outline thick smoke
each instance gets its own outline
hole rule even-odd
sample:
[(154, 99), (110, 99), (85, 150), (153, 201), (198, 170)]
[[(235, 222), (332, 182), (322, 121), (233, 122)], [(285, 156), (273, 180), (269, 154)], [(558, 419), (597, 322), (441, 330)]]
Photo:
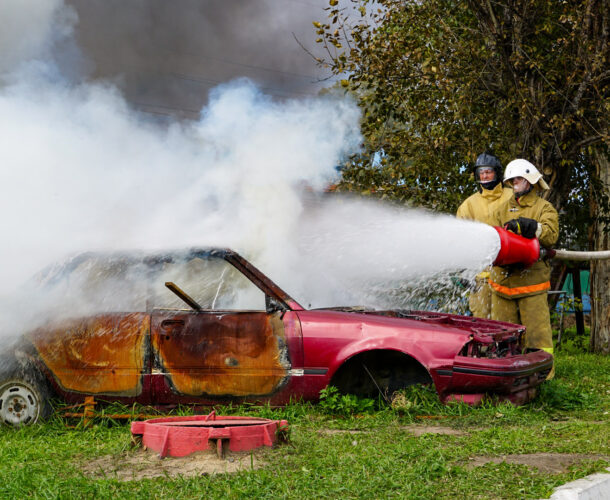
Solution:
[[(77, 23), (75, 10), (60, 3), (40, 2), (47, 7), (30, 19), (39, 2), (14, 2), (5, 11), (28, 36), (28, 44), (9, 37), (0, 48), (0, 181), (3, 191), (0, 199), (1, 227), (5, 242), (0, 248), (0, 293), (2, 322), (15, 327), (47, 308), (42, 297), (16, 295), (17, 286), (48, 264), (82, 251), (125, 249), (143, 250), (209, 246), (234, 247), (305, 305), (317, 306), (356, 303), (405, 305), (405, 283), (414, 284), (454, 269), (471, 277), (496, 252), (497, 238), (485, 226), (353, 200), (315, 195), (336, 179), (336, 167), (360, 145), (359, 110), (351, 100), (332, 96), (276, 100), (249, 79), (240, 79), (215, 86), (195, 121), (151, 122), (135, 111), (120, 89), (110, 82), (74, 79), (78, 72), (64, 70), (84, 61), (70, 36)], [(76, 303), (64, 297), (63, 308), (53, 301), (53, 310), (78, 314)], [(125, 289), (113, 294), (115, 299), (125, 295)]]
[(268, 94), (283, 98), (313, 95), (323, 86), (319, 81), (327, 76), (301, 45), (312, 51), (317, 51), (312, 21), (326, 18), (327, 0), (230, 0), (182, 0), (175, 2), (159, 0), (67, 0), (78, 13), (80, 21), (74, 32), (79, 45), (90, 62), (87, 66), (88, 77), (94, 79), (112, 79), (133, 106), (149, 112), (196, 118), (200, 109), (206, 102), (208, 91), (220, 83), (246, 75)]
[(138, 248), (173, 248), (201, 244), (236, 245), (257, 254), (295, 236), (294, 223), (302, 208), (297, 192), (306, 183), (317, 190), (330, 181), (342, 154), (358, 145), (358, 109), (345, 100), (324, 99), (276, 104), (249, 82), (235, 82), (215, 89), (200, 121), (192, 125), (175, 125), (167, 129), (141, 123), (129, 110), (122, 99), (112, 88), (93, 86), (64, 89), (38, 84), (34, 87), (27, 85), (7, 88), (0, 96), (0, 149), (2, 157), (2, 183), (6, 191), (1, 201), (4, 234), (16, 235), (1, 251), (2, 262), (17, 262), (3, 269), (3, 283), (14, 283), (46, 262), (67, 253), (85, 249)]

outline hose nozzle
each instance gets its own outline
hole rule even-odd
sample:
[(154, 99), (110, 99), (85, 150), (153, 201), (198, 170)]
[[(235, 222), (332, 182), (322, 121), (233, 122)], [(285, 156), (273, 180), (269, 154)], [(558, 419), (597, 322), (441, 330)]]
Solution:
[(497, 266), (502, 266), (519, 263), (525, 265), (526, 267), (530, 266), (541, 257), (541, 251), (540, 244), (537, 238), (529, 239), (506, 230), (497, 226), (493, 226), (500, 238), (500, 250), (493, 264)]

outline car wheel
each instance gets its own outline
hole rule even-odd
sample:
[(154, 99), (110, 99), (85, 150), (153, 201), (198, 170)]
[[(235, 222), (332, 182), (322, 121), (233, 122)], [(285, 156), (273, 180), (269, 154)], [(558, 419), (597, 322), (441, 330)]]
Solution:
[(20, 426), (33, 424), (39, 420), (48, 416), (50, 412), (50, 408), (47, 392), (42, 384), (32, 381), (27, 381), (23, 379), (11, 379), (0, 382), (0, 420), (5, 424), (13, 426)]

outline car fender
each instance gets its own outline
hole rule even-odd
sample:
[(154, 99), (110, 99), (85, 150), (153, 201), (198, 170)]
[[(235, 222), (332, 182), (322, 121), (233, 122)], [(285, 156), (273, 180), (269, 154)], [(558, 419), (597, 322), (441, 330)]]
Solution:
[(399, 352), (417, 361), (430, 375), (430, 370), (426, 363), (422, 360), (423, 356), (419, 353), (415, 353), (411, 350), (407, 350), (396, 346), (396, 336), (389, 336), (387, 337), (363, 338), (349, 343), (342, 347), (337, 353), (333, 360), (329, 365), (329, 369), (327, 373), (328, 380), (330, 380), (340, 367), (350, 359), (362, 353), (374, 351), (379, 351), (383, 350)]

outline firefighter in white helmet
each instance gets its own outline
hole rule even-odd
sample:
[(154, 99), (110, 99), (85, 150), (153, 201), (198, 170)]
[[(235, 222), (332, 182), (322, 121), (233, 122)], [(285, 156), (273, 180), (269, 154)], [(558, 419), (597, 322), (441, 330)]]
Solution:
[[(552, 354), (553, 348), (549, 309), (547, 299), (547, 293), (550, 288), (550, 266), (548, 262), (540, 260), (527, 268), (522, 265), (493, 266), (489, 282), (492, 289), (492, 319), (522, 324), (526, 329), (523, 348), (528, 349), (542, 349)], [(542, 247), (550, 247), (556, 243), (558, 236), (558, 213), (549, 202), (539, 197), (540, 192), (550, 189), (541, 174), (533, 164), (523, 159), (515, 159), (507, 165), (504, 176), (504, 182), (512, 187), (514, 195), (496, 210), (493, 223), (527, 238), (538, 238)], [(554, 369), (547, 378), (552, 378)]]
[[(502, 186), (502, 165), (497, 157), (489, 153), (482, 153), (477, 157), (474, 168), (474, 174), (477, 184), (478, 192), (470, 196), (461, 204), (456, 213), (457, 217), (476, 221), (491, 225), (495, 210), (512, 196), (512, 189)], [(490, 267), (477, 275), (474, 288), (471, 292), (469, 298), (469, 306), (473, 316), (483, 318), (491, 318), (491, 291), (488, 281), (490, 274)]]

